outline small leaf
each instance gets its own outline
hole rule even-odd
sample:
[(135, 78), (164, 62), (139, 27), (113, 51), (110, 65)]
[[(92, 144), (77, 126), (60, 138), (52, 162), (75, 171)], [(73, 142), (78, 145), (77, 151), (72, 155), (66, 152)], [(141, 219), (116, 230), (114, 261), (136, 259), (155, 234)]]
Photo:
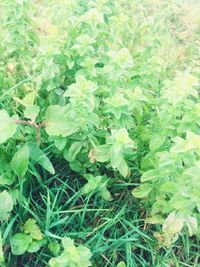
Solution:
[(163, 224), (164, 222), (164, 220), (162, 216), (158, 215), (155, 215), (151, 217), (146, 219), (145, 222), (149, 224)]
[(108, 177), (104, 176), (94, 176), (91, 174), (86, 174), (84, 177), (89, 181), (81, 188), (81, 192), (84, 196), (85, 195), (92, 193), (98, 193), (104, 200), (108, 201), (112, 200), (111, 194), (110, 193), (107, 189), (107, 185), (109, 180)]
[(29, 159), (29, 150), (27, 145), (26, 145), (16, 152), (12, 159), (11, 164), (11, 166), (14, 171), (18, 177), (23, 177), (26, 173), (28, 169)]
[(54, 106), (49, 106), (46, 112), (45, 128), (48, 135), (59, 136), (66, 137), (72, 134), (77, 131), (78, 128), (68, 115), (68, 112), (67, 107), (57, 106), (59, 105), (52, 105)]
[(130, 173), (129, 170), (128, 166), (125, 160), (123, 159), (119, 165), (118, 164), (117, 168), (122, 176), (125, 177), (127, 177), (129, 174)]
[(111, 164), (113, 168), (118, 168), (118, 167), (121, 163), (123, 160), (123, 148), (122, 144), (115, 143), (112, 147), (111, 152)]
[(150, 146), (150, 151), (155, 151), (159, 149), (163, 144), (165, 142), (166, 136), (163, 136), (159, 134), (155, 135), (154, 135), (150, 141), (149, 148)]
[(150, 170), (145, 172), (144, 173), (141, 177), (141, 182), (145, 182), (154, 180), (159, 178), (159, 174), (157, 170), (156, 169), (152, 169), (154, 170)]
[(52, 164), (48, 158), (38, 146), (36, 143), (29, 143), (29, 148), (30, 158), (32, 159), (40, 165), (45, 169), (52, 174), (55, 174), (55, 172), (54, 168)]
[(53, 253), (56, 257), (59, 253), (61, 248), (60, 249), (60, 245), (57, 241), (56, 239), (55, 241), (54, 241), (50, 243), (49, 243), (48, 247), (51, 253)]
[(151, 184), (143, 184), (141, 185), (132, 191), (133, 196), (137, 198), (142, 198), (147, 196), (153, 188)]
[(74, 142), (70, 147), (68, 151), (68, 156), (67, 158), (69, 162), (71, 162), (75, 160), (76, 156), (80, 151), (82, 149), (83, 143), (84, 142), (78, 141), (76, 142)]
[(5, 190), (4, 191), (0, 193), (0, 221), (2, 221), (8, 219), (9, 215), (9, 211), (10, 213), (13, 209), (13, 202), (12, 198), (9, 193)]
[(0, 140), (0, 144), (5, 142), (15, 134), (16, 130), (16, 124), (13, 119), (9, 117), (8, 113), (4, 110), (0, 110)]
[(92, 123), (94, 126), (99, 127), (100, 120), (99, 119), (98, 115), (94, 113), (89, 113), (88, 118), (87, 117), (88, 122)]
[(19, 234), (15, 234), (11, 239), (11, 249), (13, 254), (16, 255), (23, 255), (27, 250), (29, 246), (32, 241), (32, 238), (28, 235), (21, 233), (17, 233)]
[(41, 246), (39, 245), (41, 244), (36, 241), (32, 241), (29, 245), (27, 249), (27, 250), (29, 253), (33, 253), (37, 252), (40, 248)]
[(32, 91), (32, 92), (27, 93), (25, 97), (23, 98), (22, 103), (22, 104), (26, 106), (30, 106), (34, 105), (34, 103), (37, 93), (36, 91)]
[(122, 261), (118, 263), (117, 266), (118, 267), (126, 267), (126, 266), (125, 262), (122, 262)]
[(168, 234), (169, 236), (173, 236), (181, 231), (183, 227), (184, 222), (184, 218), (183, 216), (178, 214), (174, 212), (173, 212), (171, 213), (170, 213), (164, 222), (162, 229), (164, 233)]
[(61, 152), (63, 150), (66, 145), (67, 141), (67, 139), (62, 137), (56, 137), (54, 143), (55, 141), (55, 145)]
[(12, 185), (14, 183), (15, 179), (15, 175), (14, 175), (8, 171), (8, 173), (4, 173), (1, 175), (0, 176), (0, 185)]
[(42, 232), (41, 231), (39, 227), (36, 223), (36, 220), (35, 220), (31, 218), (27, 220), (23, 227), (24, 233), (29, 234), (30, 234), (31, 237), (36, 240), (42, 240), (43, 238)]
[[(91, 152), (89, 156), (92, 163), (96, 161), (101, 162), (105, 162), (110, 160), (111, 156), (110, 150), (111, 146), (109, 145), (98, 145), (100, 146), (96, 146), (92, 151), (94, 152), (91, 154)], [(92, 159), (91, 157), (92, 156)]]
[(24, 116), (29, 119), (31, 119), (31, 121), (35, 121), (35, 120), (38, 115), (40, 110), (38, 106), (36, 105), (30, 105), (32, 106), (27, 106), (24, 111)]
[(198, 226), (198, 225), (197, 221), (195, 217), (191, 217), (191, 216), (186, 219), (186, 224), (188, 228), (189, 236), (193, 236), (193, 235), (197, 234)]
[(100, 190), (99, 189), (99, 194), (102, 198), (103, 199), (106, 201), (110, 201), (113, 200), (113, 199), (110, 192), (108, 192), (110, 191), (105, 188), (104, 188)]
[(191, 199), (186, 198), (179, 194), (174, 195), (171, 199), (170, 198), (169, 204), (174, 208), (178, 210), (183, 209), (188, 207), (192, 204), (190, 200)]

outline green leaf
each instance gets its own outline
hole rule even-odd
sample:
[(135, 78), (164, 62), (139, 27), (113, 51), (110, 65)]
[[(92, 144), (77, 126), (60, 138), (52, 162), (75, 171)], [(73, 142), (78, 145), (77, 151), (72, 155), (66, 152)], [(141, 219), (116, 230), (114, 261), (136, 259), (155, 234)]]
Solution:
[(153, 188), (151, 184), (143, 184), (141, 185), (132, 191), (133, 196), (137, 198), (143, 198), (147, 196)]
[(105, 162), (110, 160), (111, 156), (111, 151), (110, 153), (111, 146), (109, 145), (99, 145), (101, 146), (97, 146), (93, 149), (91, 151), (89, 155), (89, 158), (92, 163), (94, 163), (96, 161), (101, 162)]
[(116, 143), (112, 146), (111, 153), (111, 164), (113, 168), (118, 168), (118, 167), (121, 163), (123, 160), (123, 146), (120, 144)]
[(129, 137), (127, 129), (123, 128), (122, 129), (114, 130), (111, 131), (112, 139), (113, 137), (114, 142), (115, 144), (115, 142), (121, 145), (123, 145), (128, 148), (134, 148), (136, 147), (134, 141)]
[(130, 173), (129, 170), (128, 166), (125, 160), (123, 159), (119, 165), (118, 164), (117, 168), (122, 176), (125, 177), (127, 177), (129, 174)]
[(72, 134), (78, 130), (78, 127), (72, 122), (70, 117), (69, 117), (67, 108), (61, 106), (55, 105), (53, 106), (49, 106), (46, 112), (45, 127), (47, 134), (49, 135), (66, 137)]
[(126, 267), (126, 266), (125, 262), (122, 262), (122, 261), (118, 263), (117, 266), (118, 267)]
[(178, 210), (188, 208), (186, 207), (192, 206), (190, 205), (194, 203), (189, 199), (179, 194), (174, 195), (171, 199), (170, 198), (169, 204), (174, 208)]
[(23, 229), (25, 234), (30, 234), (31, 237), (36, 240), (42, 240), (43, 238), (42, 232), (41, 231), (39, 227), (36, 223), (36, 220), (35, 220), (31, 218), (29, 218), (25, 223), (23, 227)]
[(32, 159), (40, 165), (46, 170), (52, 174), (55, 174), (55, 172), (54, 168), (52, 164), (48, 158), (38, 146), (36, 143), (29, 143), (29, 148), (30, 158)]
[(169, 236), (173, 236), (181, 231), (183, 227), (184, 223), (184, 217), (180, 214), (178, 214), (174, 212), (173, 212), (169, 214), (164, 223), (162, 228), (163, 232), (169, 235)]
[(61, 248), (60, 249), (60, 245), (57, 241), (56, 239), (55, 241), (54, 241), (50, 243), (49, 243), (48, 247), (51, 253), (53, 253), (56, 257), (59, 253)]
[(197, 234), (198, 228), (198, 223), (196, 218), (191, 216), (190, 216), (185, 219), (187, 227), (188, 227), (189, 236), (193, 236), (193, 235)]
[(160, 188), (160, 192), (167, 194), (175, 194), (178, 190), (178, 186), (175, 182), (171, 182), (170, 181), (163, 183)]
[(7, 174), (6, 172), (1, 175), (0, 176), (0, 185), (12, 185), (14, 183), (15, 179), (15, 175), (14, 175), (10, 172), (8, 170)]
[(67, 158), (69, 162), (71, 162), (75, 160), (77, 155), (80, 151), (82, 149), (83, 143), (82, 141), (76, 141), (78, 142), (74, 142), (70, 147), (68, 151), (68, 156)]
[(28, 169), (29, 159), (29, 150), (27, 145), (25, 145), (25, 146), (19, 149), (14, 155), (11, 162), (11, 166), (14, 171), (18, 177), (23, 177), (26, 173)]
[(190, 150), (194, 149), (199, 150), (200, 148), (200, 135), (198, 135), (190, 131), (188, 131), (186, 137), (186, 150)]
[(159, 149), (163, 144), (165, 142), (166, 136), (162, 136), (161, 134), (156, 134), (158, 135), (154, 135), (150, 141), (149, 148), (150, 146), (150, 151), (155, 151)]
[(110, 191), (105, 188), (103, 188), (99, 190), (99, 194), (102, 198), (103, 199), (106, 201), (110, 201), (113, 200), (113, 199), (110, 192), (108, 192)]
[(27, 249), (27, 250), (29, 253), (33, 253), (37, 252), (40, 248), (41, 246), (39, 242), (37, 241), (32, 241), (29, 245)]
[(16, 123), (14, 121), (8, 114), (5, 110), (0, 110), (0, 126), (1, 124), (0, 131), (0, 144), (1, 144), (5, 142), (15, 134), (16, 130)]
[(31, 121), (35, 121), (35, 120), (38, 115), (40, 110), (38, 106), (36, 105), (30, 105), (32, 106), (27, 106), (24, 111), (24, 116), (29, 119), (31, 119)]
[(5, 220), (9, 218), (9, 214), (13, 209), (13, 202), (12, 198), (9, 193), (5, 190), (4, 191), (0, 193), (0, 221), (1, 221)]
[(164, 222), (164, 220), (162, 216), (158, 215), (155, 215), (151, 217), (146, 219), (145, 222), (149, 224), (163, 224)]
[(16, 255), (23, 255), (27, 250), (32, 241), (32, 238), (28, 235), (22, 233), (18, 233), (14, 235), (11, 239), (11, 249), (13, 254)]
[(65, 237), (62, 239), (62, 243), (64, 250), (61, 254), (61, 255), (55, 258), (51, 258), (51, 259), (49, 262), (50, 267), (59, 267), (78, 266), (87, 267), (91, 266), (91, 264), (90, 259), (92, 255), (89, 249), (88, 248), (81, 245), (77, 247), (74, 245), (74, 241), (71, 239), (67, 237)]
[(97, 192), (104, 200), (108, 201), (112, 200), (112, 197), (110, 193), (107, 189), (107, 185), (109, 180), (106, 176), (94, 176), (91, 174), (87, 174), (84, 176), (88, 181), (89, 182), (85, 184), (81, 189), (82, 194), (85, 195), (92, 193), (96, 193)]
[(94, 125), (94, 126), (98, 128), (100, 123), (100, 121), (98, 115), (92, 112), (91, 114), (90, 112), (87, 119), (88, 121), (89, 122)]
[(55, 141), (55, 145), (61, 152), (63, 150), (66, 145), (67, 141), (67, 139), (62, 137), (56, 137), (54, 143)]
[(141, 182), (145, 182), (154, 180), (160, 178), (159, 175), (159, 174), (158, 170), (154, 169), (152, 170), (146, 171), (141, 177)]

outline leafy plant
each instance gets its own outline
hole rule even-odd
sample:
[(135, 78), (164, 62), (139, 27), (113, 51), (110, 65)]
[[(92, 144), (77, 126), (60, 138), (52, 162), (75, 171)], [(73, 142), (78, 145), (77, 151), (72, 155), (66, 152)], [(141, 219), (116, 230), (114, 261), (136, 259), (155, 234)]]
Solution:
[(43, 236), (40, 229), (36, 223), (37, 222), (33, 219), (28, 219), (25, 223), (22, 228), (23, 230), (23, 232), (15, 234), (11, 239), (11, 245), (12, 253), (15, 255), (22, 255), (26, 252), (28, 252), (32, 253), (36, 252), (45, 244), (45, 240), (43, 240)]
[(85, 267), (92, 266), (90, 260), (90, 259), (92, 255), (89, 249), (81, 245), (77, 247), (74, 245), (74, 241), (71, 239), (67, 237), (65, 237), (62, 239), (62, 243), (64, 250), (61, 255), (56, 258), (51, 258), (49, 265), (52, 267), (58, 266), (63, 267), (76, 267), (81, 266)]
[[(200, 209), (199, 171), (200, 165), (199, 43), (198, 3), (193, 9), (197, 12), (187, 21), (191, 8), (185, 9), (185, 3), (179, 5), (176, 1), (103, 0), (51, 1), (2, 0), (0, 4), (1, 41), (0, 46), (0, 215), (2, 239), (0, 236), (0, 265), (46, 266), (48, 262), (50, 266), (103, 266), (109, 264), (115, 266), (141, 266), (166, 264), (155, 256), (157, 246), (151, 242), (145, 231), (153, 231), (158, 243), (171, 249), (182, 233), (191, 236), (199, 237)], [(76, 246), (71, 238), (62, 238), (62, 253), (60, 244), (56, 241), (67, 233), (74, 238), (84, 240), (92, 249), (94, 256), (91, 263), (91, 251), (84, 246)], [(147, 263), (142, 257), (151, 251), (152, 261)], [(141, 231), (143, 221), (154, 226)], [(50, 261), (50, 251), (54, 256)], [(36, 253), (33, 257), (26, 253)]]

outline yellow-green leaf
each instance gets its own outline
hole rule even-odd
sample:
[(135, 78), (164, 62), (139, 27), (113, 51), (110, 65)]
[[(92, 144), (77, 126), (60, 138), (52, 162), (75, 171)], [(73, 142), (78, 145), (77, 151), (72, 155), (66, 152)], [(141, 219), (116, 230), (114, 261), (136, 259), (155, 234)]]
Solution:
[(23, 227), (24, 233), (29, 234), (30, 234), (31, 237), (36, 240), (42, 240), (43, 238), (42, 232), (41, 231), (39, 227), (36, 223), (36, 220), (35, 220), (31, 218), (27, 220)]

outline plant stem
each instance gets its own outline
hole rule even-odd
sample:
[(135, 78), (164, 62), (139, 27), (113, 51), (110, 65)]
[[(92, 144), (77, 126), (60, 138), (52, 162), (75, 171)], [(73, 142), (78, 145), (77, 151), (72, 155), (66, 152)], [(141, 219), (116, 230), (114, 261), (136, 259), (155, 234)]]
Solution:
[(35, 128), (36, 134), (36, 141), (39, 146), (41, 139), (40, 129), (44, 126), (45, 126), (45, 123), (44, 122), (38, 123), (30, 121), (22, 120), (16, 120), (15, 122), (18, 124), (27, 125)]

